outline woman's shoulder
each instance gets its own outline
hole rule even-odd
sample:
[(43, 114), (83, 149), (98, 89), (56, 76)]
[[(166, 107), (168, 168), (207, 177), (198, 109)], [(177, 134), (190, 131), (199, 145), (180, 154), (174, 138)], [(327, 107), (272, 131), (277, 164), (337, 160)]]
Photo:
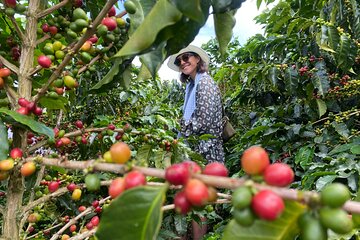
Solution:
[(199, 82), (200, 85), (216, 85), (214, 80), (213, 79), (210, 75), (206, 73), (207, 74), (202, 74), (200, 79)]

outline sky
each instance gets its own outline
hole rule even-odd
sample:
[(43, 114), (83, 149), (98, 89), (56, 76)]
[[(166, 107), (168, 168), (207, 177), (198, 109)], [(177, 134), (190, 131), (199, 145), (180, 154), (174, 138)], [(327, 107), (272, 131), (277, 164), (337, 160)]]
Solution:
[[(238, 38), (240, 44), (246, 43), (247, 39), (253, 36), (258, 33), (263, 33), (262, 27), (259, 25), (257, 25), (253, 19), (263, 11), (267, 7), (263, 4), (258, 11), (255, 0), (248, 0), (243, 2), (241, 6), (238, 10), (235, 16), (236, 20), (236, 23), (233, 29), (233, 36)], [(191, 44), (199, 47), (203, 44), (208, 42), (211, 38), (215, 38), (215, 34), (214, 23), (212, 15), (210, 15), (206, 23), (200, 30), (197, 36)], [(166, 80), (179, 79), (179, 73), (174, 71), (170, 69), (166, 66), (168, 59), (166, 59), (163, 64), (158, 73), (161, 79)]]

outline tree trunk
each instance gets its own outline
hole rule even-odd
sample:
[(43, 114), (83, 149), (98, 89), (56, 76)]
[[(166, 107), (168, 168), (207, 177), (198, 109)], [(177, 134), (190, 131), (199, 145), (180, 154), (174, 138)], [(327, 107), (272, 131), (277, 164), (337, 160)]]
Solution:
[[(36, 15), (38, 10), (40, 9), (40, 0), (30, 0), (29, 2), (28, 15), (26, 19), (27, 21), (21, 44), (21, 53), (18, 79), (19, 83), (18, 92), (18, 96), (31, 100), (32, 82), (28, 75), (34, 64), (34, 50), (36, 46), (37, 36), (37, 28), (38, 20)], [(16, 240), (20, 239), (20, 232), (19, 225), (21, 217), (20, 212), (22, 205), (24, 189), (24, 180), (19, 171), (20, 166), (16, 166), (11, 173), (8, 181), (6, 206), (3, 218), (3, 237), (6, 239)], [(13, 128), (14, 136), (12, 148), (15, 147), (20, 147), (21, 149), (25, 149), (27, 145), (26, 138), (26, 131), (18, 128)]]

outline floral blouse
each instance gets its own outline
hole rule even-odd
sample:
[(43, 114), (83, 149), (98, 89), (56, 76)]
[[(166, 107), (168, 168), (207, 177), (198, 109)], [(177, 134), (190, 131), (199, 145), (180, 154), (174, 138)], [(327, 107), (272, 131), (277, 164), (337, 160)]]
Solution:
[(186, 137), (193, 136), (200, 136), (204, 134), (211, 134), (216, 138), (211, 138), (207, 140), (199, 140), (199, 142), (193, 146), (191, 146), (193, 150), (199, 153), (209, 162), (224, 162), (224, 155), (222, 135), (223, 128), (222, 125), (222, 104), (220, 90), (212, 78), (208, 75), (204, 75), (199, 81), (196, 91), (196, 107), (189, 121), (182, 120), (180, 121), (181, 129), (181, 134)]

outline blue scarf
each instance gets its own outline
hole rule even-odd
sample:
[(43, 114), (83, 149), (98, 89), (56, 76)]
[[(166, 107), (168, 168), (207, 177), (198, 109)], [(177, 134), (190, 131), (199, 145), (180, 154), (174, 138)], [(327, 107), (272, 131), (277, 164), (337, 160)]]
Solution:
[(197, 86), (201, 78), (205, 75), (207, 75), (207, 73), (197, 73), (195, 79), (196, 80), (192, 80), (188, 83), (187, 83), (185, 91), (185, 98), (183, 107), (184, 113), (183, 117), (186, 123), (187, 122), (190, 120), (190, 119), (192, 115), (195, 110), (196, 106), (196, 92)]

